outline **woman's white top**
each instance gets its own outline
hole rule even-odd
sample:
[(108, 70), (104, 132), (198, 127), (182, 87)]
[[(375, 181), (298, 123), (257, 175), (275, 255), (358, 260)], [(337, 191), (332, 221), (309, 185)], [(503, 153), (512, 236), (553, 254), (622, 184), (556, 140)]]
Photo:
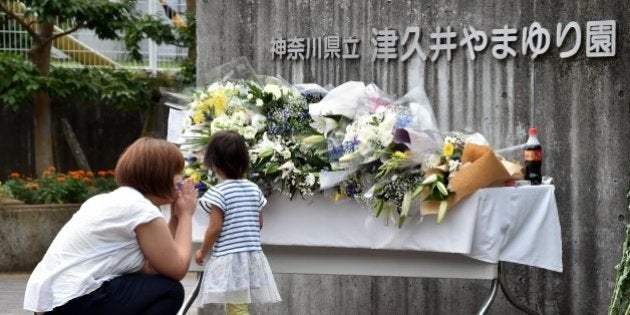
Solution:
[(87, 200), (59, 232), (48, 249), (42, 260), (36, 267), (29, 278), (25, 292), (23, 309), (38, 312), (49, 311), (75, 298), (92, 292), (99, 288), (102, 283), (123, 274), (139, 271), (143, 266), (144, 258), (136, 236), (135, 229), (138, 225), (147, 223), (157, 218), (163, 218), (159, 208), (154, 205), (139, 192), (129, 187), (121, 187), (110, 193), (95, 196)]

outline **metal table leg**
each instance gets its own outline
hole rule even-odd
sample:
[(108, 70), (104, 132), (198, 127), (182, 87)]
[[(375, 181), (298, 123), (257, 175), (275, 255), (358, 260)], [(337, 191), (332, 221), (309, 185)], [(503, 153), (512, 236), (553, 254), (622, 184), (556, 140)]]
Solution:
[(497, 279), (493, 279), (492, 282), (492, 286), (489, 294), (485, 301), (480, 309), (477, 314), (479, 315), (483, 315), (486, 313), (490, 306), (493, 302), (497, 292), (499, 284), (499, 280)]
[(178, 312), (177, 315), (185, 315), (191, 306), (198, 295), (203, 277), (203, 272), (197, 272), (197, 276), (198, 278), (197, 283), (193, 291), (190, 295), (185, 301), (182, 307)]

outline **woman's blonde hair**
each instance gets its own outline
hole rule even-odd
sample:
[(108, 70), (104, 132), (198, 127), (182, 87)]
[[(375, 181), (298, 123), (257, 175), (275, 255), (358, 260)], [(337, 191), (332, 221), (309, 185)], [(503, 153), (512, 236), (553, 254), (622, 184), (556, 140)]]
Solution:
[(132, 187), (144, 195), (150, 195), (159, 197), (170, 198), (177, 195), (177, 190), (173, 183), (174, 176), (182, 172), (184, 165), (184, 159), (177, 146), (164, 140), (150, 137), (141, 137), (125, 149), (119, 158), (115, 169), (117, 185)]

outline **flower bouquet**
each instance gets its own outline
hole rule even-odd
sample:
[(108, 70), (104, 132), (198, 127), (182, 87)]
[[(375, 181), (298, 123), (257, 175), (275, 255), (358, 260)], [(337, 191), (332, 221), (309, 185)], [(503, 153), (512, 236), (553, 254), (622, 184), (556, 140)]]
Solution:
[(247, 140), (250, 156), (249, 179), (257, 183), (267, 193), (279, 191), (292, 199), (297, 193), (303, 198), (310, 198), (317, 190), (330, 194), (333, 200), (352, 199), (364, 206), (373, 207), (375, 216), (383, 216), (386, 222), (395, 221), (400, 228), (413, 213), (411, 209), (419, 209), (421, 215), (438, 214), (437, 222), (441, 222), (449, 209), (477, 189), (495, 184), (511, 177), (489, 146), (474, 145), (486, 141), (471, 141), (474, 137), (454, 133), (444, 137), (439, 131), (428, 99), (421, 88), (415, 89), (398, 99), (389, 96), (373, 84), (351, 81), (328, 90), (315, 84), (291, 85), (279, 78), (253, 75), (243, 79), (232, 75), (239, 72), (222, 67), (220, 72), (232, 74), (226, 79), (220, 79), (195, 94), (188, 107), (188, 116), (178, 143), (186, 158), (186, 175), (198, 181), (200, 190), (216, 183), (216, 178), (200, 162), (209, 139), (217, 130), (234, 129)]
[(489, 146), (470, 143), (465, 143), (456, 137), (446, 137), (442, 154), (438, 157), (440, 161), (439, 165), (431, 167), (431, 162), (427, 163), (430, 167), (427, 171), (428, 176), (422, 181), (423, 189), (422, 193), (423, 199), (420, 209), (421, 215), (437, 214), (437, 223), (441, 222), (444, 218), (448, 209), (453, 207), (464, 198), (481, 188), (493, 186), (503, 186), (506, 181), (514, 178)]
[(402, 227), (409, 214), (412, 204), (421, 191), (422, 187), (419, 183), (423, 180), (424, 172), (419, 166), (409, 160), (410, 151), (397, 151), (393, 152), (389, 158), (379, 168), (374, 178), (375, 184), (366, 195), (374, 199), (375, 216), (378, 217), (383, 213), (386, 221), (393, 220), (397, 220), (398, 227)]
[(185, 175), (192, 178), (197, 184), (197, 188), (205, 190), (206, 186), (216, 184), (216, 178), (202, 164), (204, 150), (211, 136), (219, 130), (237, 130), (251, 146), (257, 142), (259, 135), (264, 129), (266, 121), (265, 117), (250, 108), (257, 102), (252, 98), (247, 98), (248, 90), (245, 85), (231, 82), (215, 82), (205, 89), (193, 95), (193, 100), (189, 105), (189, 115), (184, 124), (184, 131), (179, 140), (180, 147), (186, 159)]
[(320, 170), (329, 168), (329, 164), (325, 158), (326, 151), (323, 144), (323, 136), (310, 126), (313, 122), (308, 113), (308, 103), (298, 90), (279, 78), (252, 75), (249, 79), (238, 79), (231, 76), (231, 81), (216, 82), (200, 92), (195, 93), (193, 100), (189, 105), (188, 114), (181, 136), (177, 141), (186, 159), (185, 175), (192, 178), (197, 182), (197, 188), (204, 192), (207, 186), (216, 184), (217, 179), (202, 163), (205, 147), (213, 134), (220, 130), (235, 130), (244, 137), (250, 149), (250, 167), (248, 178), (258, 184), (268, 193), (277, 189), (291, 198), (297, 193), (304, 197), (310, 196), (318, 189), (317, 175)]

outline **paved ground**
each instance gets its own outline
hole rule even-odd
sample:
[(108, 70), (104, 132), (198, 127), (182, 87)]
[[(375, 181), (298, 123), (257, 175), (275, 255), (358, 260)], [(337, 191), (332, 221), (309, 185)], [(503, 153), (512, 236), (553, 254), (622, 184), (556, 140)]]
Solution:
[[(0, 313), (7, 315), (16, 315), (33, 314), (22, 309), (23, 297), (24, 291), (29, 274), (25, 273), (0, 273)], [(188, 297), (193, 290), (196, 283), (196, 276), (194, 273), (190, 273), (181, 281), (186, 291), (186, 297)], [(196, 302), (187, 314), (196, 315)]]

